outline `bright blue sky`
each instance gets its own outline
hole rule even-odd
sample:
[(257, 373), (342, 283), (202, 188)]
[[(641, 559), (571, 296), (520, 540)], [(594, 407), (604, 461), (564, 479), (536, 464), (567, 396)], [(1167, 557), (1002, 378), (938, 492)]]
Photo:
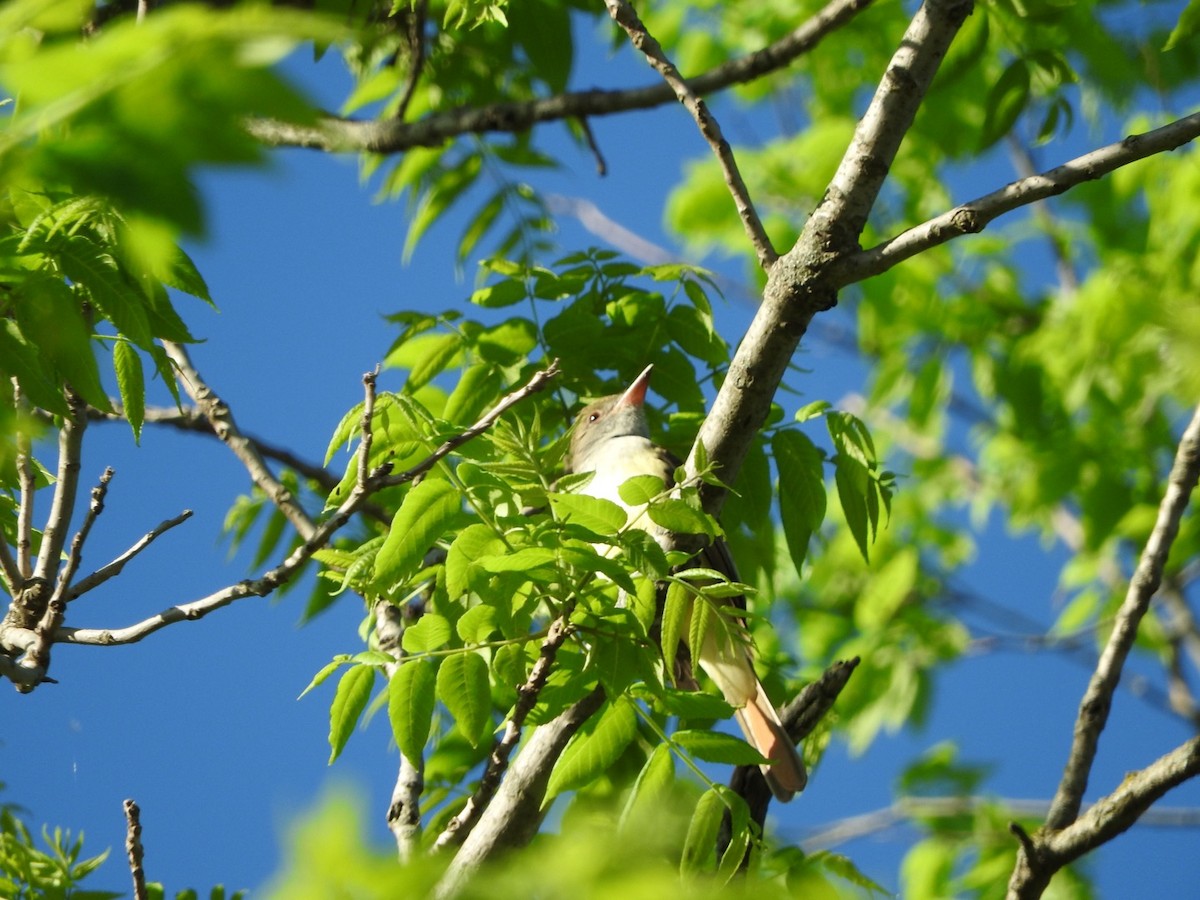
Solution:
[[(7, 726), (0, 750), (6, 800), (24, 805), (30, 822), (84, 829), (92, 853), (111, 846), (114, 857), (91, 886), (127, 891), (121, 801), (132, 796), (142, 805), (148, 875), (171, 888), (261, 887), (277, 867), (285, 827), (331, 783), (351, 783), (369, 798), (368, 828), (384, 847), (390, 839), (382, 822), (398, 759), (383, 715), (352, 739), (341, 761), (326, 767), (329, 688), (295, 700), (312, 676), (333, 654), (356, 651), (360, 609), (346, 601), (308, 627), (297, 628), (305, 587), (281, 599), (244, 600), (199, 622), (175, 625), (130, 648), (57, 648), (51, 684), (26, 697), (8, 691), (0, 704)], [(440, 308), (466, 299), (474, 273), (455, 279), (452, 254), (461, 219), (433, 229), (408, 267), (399, 261), (407, 222), (402, 204), (374, 204), (351, 159), (290, 150), (267, 171), (209, 172), (202, 179), (212, 238), (192, 250), (222, 312), (183, 299), (182, 310), (203, 343), (192, 359), (232, 407), (242, 427), (318, 460), (338, 419), (361, 397), (360, 375), (374, 366), (393, 338), (380, 314), (407, 308)], [(775, 813), (783, 837), (888, 805), (899, 764), (942, 740), (956, 741), (963, 760), (996, 766), (986, 790), (1009, 797), (1048, 799), (1057, 783), (1087, 670), (1052, 654), (994, 654), (964, 659), (940, 678), (932, 720), (922, 732), (882, 738), (860, 759), (835, 745), (802, 798)], [(83, 626), (128, 625), (173, 603), (197, 598), (248, 575), (248, 554), (231, 560), (217, 536), (227, 508), (249, 482), (231, 454), (213, 440), (148, 427), (139, 449), (120, 426), (103, 426), (91, 433), (85, 448), (84, 477), (93, 480), (107, 464), (117, 468), (105, 511), (88, 545), (85, 568), (106, 562), (163, 519), (192, 507), (196, 518), (162, 538), (117, 580), (79, 601), (70, 622)], [(682, 109), (665, 109), (591, 123), (609, 163), (609, 177), (597, 179), (591, 158), (569, 147), (562, 124), (542, 127), (538, 142), (567, 160), (564, 171), (538, 176), (540, 189), (591, 198), (611, 217), (660, 245), (672, 246), (660, 225), (664, 190), (679, 176), (681, 161), (705, 150)], [(1200, 878), (1194, 832), (1138, 828), (1104, 850), (1093, 864), (1104, 896), (1185, 896)], [(1048, 623), (1060, 559), (1031, 537), (1012, 539), (993, 521), (967, 580), (982, 593)], [(1102, 746), (1089, 798), (1189, 737), (1182, 725), (1121, 692)], [(836, 400), (861, 386), (862, 367), (817, 336), (805, 341), (801, 363), (812, 370), (812, 397)], [(872, 877), (892, 888), (911, 831), (898, 831), (841, 847)], [(591, 61), (576, 83), (646, 84), (653, 73), (627, 55)], [(1002, 162), (983, 176), (974, 174), (957, 199), (988, 191), (1013, 177)], [(724, 334), (741, 333), (754, 310), (734, 300), (721, 311)], [(567, 248), (596, 243), (574, 223), (561, 222), (560, 243)], [(1167, 796), (1167, 805), (1200, 805), (1200, 789), (1193, 785)], [(340, 88), (309, 81), (327, 105), (337, 105)], [(846, 325), (850, 312), (838, 309), (828, 318)], [(311, 69), (303, 57), (288, 67), (298, 73)], [(716, 262), (735, 279), (743, 269)]]

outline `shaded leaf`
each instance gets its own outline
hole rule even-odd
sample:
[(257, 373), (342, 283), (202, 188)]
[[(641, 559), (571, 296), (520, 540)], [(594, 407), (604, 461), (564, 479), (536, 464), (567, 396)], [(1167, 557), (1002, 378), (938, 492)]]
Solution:
[(396, 743), (402, 754), (415, 765), (419, 765), (425, 744), (428, 738), (436, 700), (436, 664), (430, 659), (417, 659), (404, 662), (398, 666), (389, 684), (388, 699), (388, 714)]

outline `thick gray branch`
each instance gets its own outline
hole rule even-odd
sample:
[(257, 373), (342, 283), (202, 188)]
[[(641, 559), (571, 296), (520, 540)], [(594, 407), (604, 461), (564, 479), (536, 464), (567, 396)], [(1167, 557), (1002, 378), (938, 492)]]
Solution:
[(525, 846), (537, 831), (542, 821), (542, 803), (553, 767), (572, 736), (603, 703), (605, 696), (603, 689), (598, 686), (593, 692), (552, 721), (538, 727), (513, 763), (499, 790), (457, 853), (434, 893), (437, 900), (453, 897), (479, 867), (497, 852)]
[(33, 574), (36, 579), (51, 581), (58, 569), (65, 545), (76, 498), (81, 461), (83, 433), (86, 427), (85, 403), (74, 391), (69, 388), (64, 392), (70, 413), (64, 417), (59, 432), (59, 456), (57, 477), (49, 515), (43, 532), (42, 541)]
[[(823, 198), (794, 247), (774, 264), (769, 274), (763, 302), (733, 360), (726, 379), (696, 440), (719, 466), (722, 480), (734, 481), (753, 437), (765, 422), (771, 402), (794, 353), (814, 314), (836, 303), (836, 288), (828, 281), (827, 268), (841, 256), (856, 249), (859, 235), (902, 141), (952, 39), (971, 10), (971, 0), (929, 0), (920, 7), (900, 43), (840, 165)], [(724, 501), (725, 490), (707, 483), (700, 487), (707, 511), (716, 514)], [(695, 447), (687, 467), (696, 470)]]

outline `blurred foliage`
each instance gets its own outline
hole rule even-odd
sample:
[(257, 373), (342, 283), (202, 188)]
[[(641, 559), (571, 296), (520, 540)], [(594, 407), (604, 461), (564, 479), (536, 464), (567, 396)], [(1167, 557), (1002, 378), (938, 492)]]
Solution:
[[(882, 734), (923, 725), (942, 670), (972, 647), (981, 616), (956, 583), (992, 517), (1067, 551), (1056, 631), (1103, 637), (1151, 526), (1182, 418), (1200, 392), (1200, 170), (1195, 149), (1154, 157), (1070, 192), (1063, 203), (913, 259), (844, 293), (869, 378), (860, 398), (781, 397), (737, 478), (720, 524), (699, 510), (695, 485), (627, 484), (655, 521), (683, 534), (725, 535), (741, 567), (741, 584), (682, 571), (613, 504), (577, 495), (559, 478), (570, 419), (582, 401), (618, 391), (653, 362), (654, 438), (684, 457), (734, 350), (712, 307), (722, 302), (711, 275), (692, 265), (643, 266), (606, 251), (559, 250), (535, 176), (564, 162), (544, 147), (543, 128), (526, 134), (479, 134), (361, 163), (381, 195), (408, 203), (407, 256), (452, 209), (471, 210), (455, 246), (460, 267), (485, 256), (469, 303), (392, 314), (383, 367), (398, 386), (377, 396), (369, 464), (405, 469), (467, 426), (554, 357), (562, 363), (552, 394), (522, 404), (419, 481), (375, 496), (376, 510), (318, 554), (323, 576), (307, 612), (367, 599), (362, 634), (312, 680), (332, 683), (331, 760), (375, 709), (385, 708), (399, 752), (424, 761), (426, 841), (462, 806), (556, 615), (573, 625), (528, 722), (536, 726), (601, 685), (609, 699), (564, 752), (551, 780), (559, 828), (479, 877), (467, 893), (528, 895), (533, 871), (547, 896), (630, 896), (687, 893), (836, 896), (877, 890), (845, 857), (778, 847), (748, 826), (745, 808), (720, 782), (727, 764), (755, 762), (749, 747), (712, 727), (732, 712), (718, 697), (677, 690), (655, 638), (656, 579), (668, 582), (663, 639), (738, 627), (718, 614), (723, 596), (745, 592), (763, 677), (772, 696), (788, 697), (836, 658), (862, 659), (835, 712), (803, 749), (813, 767), (834, 738), (861, 752)], [(575, 87), (579, 36), (613, 34), (597, 4), (436, 0), (427, 4), (320, 0), (310, 12), (246, 2), (219, 9), (170, 2), (137, 23), (130, 4), (18, 0), (0, 7), (0, 84), (8, 101), (0, 133), (0, 522), (9, 540), (16, 532), (17, 452), (77, 396), (106, 411), (109, 368), (136, 439), (142, 426), (147, 368), (175, 389), (162, 341), (192, 341), (180, 292), (212, 303), (203, 278), (176, 243), (206, 228), (197, 167), (262, 162), (265, 152), (242, 127), (248, 115), (311, 124), (318, 114), (272, 67), (300, 43), (340, 53), (355, 81), (342, 113), (415, 122), (459, 110), (552, 97)], [(1048, 151), (1067, 159), (1118, 120), (1139, 131), (1164, 121), (1200, 79), (1193, 4), (990, 0), (979, 4), (952, 48), (897, 159), (862, 242), (869, 244), (1000, 185), (976, 179), (975, 162)], [(777, 246), (790, 246), (822, 194), (909, 18), (906, 5), (877, 3), (790, 65), (713, 101), (746, 122), (740, 164)], [(357, 805), (335, 796), (298, 829), (276, 896), (424, 894), (441, 874), (436, 857), (401, 866), (367, 846)], [(922, 832), (899, 873), (906, 897), (994, 896), (1012, 864), (1004, 803), (984, 801), (952, 817), (912, 817)], [(644, 3), (643, 18), (686, 75), (702, 72), (783, 37), (821, 7), (815, 0), (758, 3)], [(664, 214), (688, 252), (746, 255), (745, 237), (714, 162), (689, 162)], [(64, 832), (38, 850), (13, 812), (0, 822), (13, 896), (56, 896), (96, 866)], [(897, 792), (979, 799), (987, 776), (943, 747), (905, 772)], [(233, 545), (258, 535), (257, 566), (296, 541), (264, 496), (241, 499), (225, 523)], [(361, 405), (334, 429), (326, 461), (346, 463), (325, 510), (342, 502), (357, 480)], [(1200, 527), (1188, 520), (1172, 552), (1165, 583), (1185, 596), (1194, 579)], [(408, 615), (402, 664), (377, 644), (371, 604), (393, 603)], [(1177, 662), (1163, 615), (1144, 624), (1138, 650), (1167, 669)], [(1053, 883), (1058, 896), (1089, 897), (1086, 875), (1068, 871)], [(733, 822), (730, 851), (709, 852), (723, 815)], [(747, 847), (756, 861), (745, 881), (728, 882)], [(787, 392), (814, 391), (803, 373), (789, 373)], [(1057, 267), (1057, 282), (1032, 277), (1032, 266)], [(295, 495), (310, 487), (289, 472), (283, 481)], [(575, 122), (568, 133), (585, 150), (586, 132)]]

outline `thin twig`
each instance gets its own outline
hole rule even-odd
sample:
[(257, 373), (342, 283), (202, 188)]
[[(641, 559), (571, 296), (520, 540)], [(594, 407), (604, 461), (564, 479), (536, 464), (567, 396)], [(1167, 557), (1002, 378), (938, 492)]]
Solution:
[(575, 121), (577, 122), (596, 163), (597, 175), (602, 178), (607, 175), (607, 163), (599, 146), (587, 117), (578, 117)]
[(425, 40), (424, 33), (427, 17), (428, 0), (415, 0), (408, 14), (408, 39), (410, 59), (403, 92), (395, 113), (395, 119), (403, 121), (416, 90), (425, 63)]
[[(903, 796), (888, 806), (821, 825), (803, 834), (801, 842), (807, 852), (830, 849), (865, 837), (875, 837), (899, 825), (911, 822), (969, 817), (986, 810), (1001, 810), (1007, 815), (1024, 819), (1041, 819), (1049, 809), (1049, 800), (970, 796)], [(1155, 808), (1146, 811), (1139, 821), (1140, 826), (1167, 828), (1200, 828), (1200, 807)], [(969, 832), (977, 826), (969, 822), (964, 824), (964, 829)]]
[(3, 585), (8, 594), (12, 596), (16, 594), (23, 583), (24, 579), (16, 560), (11, 552), (6, 538), (0, 535), (0, 576), (3, 580)]
[(956, 207), (870, 249), (849, 255), (835, 264), (832, 273), (834, 286), (841, 287), (885, 272), (899, 263), (932, 248), (964, 235), (982, 231), (992, 220), (1005, 213), (1064, 192), (1072, 187), (1101, 177), (1119, 168), (1146, 157), (1176, 149), (1200, 136), (1200, 111), (1150, 131), (1128, 136), (1121, 140), (1090, 152), (1048, 171), (1012, 182), (1003, 188)]
[(1057, 830), (1068, 826), (1078, 814), (1101, 733), (1107, 721), (1114, 693), (1127, 656), (1135, 639), (1139, 624), (1159, 586), (1168, 554), (1179, 529), (1179, 523), (1200, 473), (1200, 411), (1198, 407), (1181, 438), (1154, 528), (1144, 548), (1109, 637), (1081, 703), (1076, 723), (1073, 743), (1065, 770), (1046, 822), (1048, 828)]
[[(538, 123), (573, 118), (608, 115), (660, 106), (676, 99), (669, 85), (657, 84), (645, 87), (625, 90), (592, 90), (527, 101), (499, 103), (475, 108), (461, 108), (433, 114), (411, 124), (392, 118), (382, 121), (352, 120), (329, 116), (314, 125), (300, 125), (269, 119), (250, 119), (247, 130), (264, 143), (279, 146), (293, 146), (330, 151), (364, 151), (383, 154), (401, 152), (419, 146), (436, 147), (457, 136), (491, 132), (522, 133)], [(688, 81), (689, 88), (699, 96), (715, 92), (732, 85), (749, 82), (784, 67), (816, 46), (825, 38), (872, 4), (873, 0), (833, 0), (804, 23), (779, 40), (755, 52), (720, 65)]]
[(137, 804), (131, 799), (126, 799), (123, 804), (127, 824), (126, 837), (126, 851), (134, 887), (134, 900), (148, 900), (149, 895), (147, 890), (143, 865), (144, 853), (141, 837), (142, 829), (140, 822), (140, 810)]
[(302, 538), (307, 539), (316, 531), (315, 523), (288, 489), (273, 474), (255, 445), (241, 433), (228, 406), (203, 379), (192, 363), (184, 347), (172, 342), (163, 342), (164, 349), (178, 370), (180, 383), (205, 415), (220, 440), (225, 443), (244, 466), (255, 485), (261, 489)]
[(386, 476), (383, 480), (383, 486), (393, 486), (410, 482), (427, 472), (442, 459), (460, 446), (472, 440), (490, 428), (500, 416), (532, 394), (543, 390), (551, 379), (559, 373), (559, 361), (554, 358), (546, 368), (536, 373), (525, 386), (507, 395), (497, 404), (470, 427), (449, 438), (424, 460), (403, 473)]
[(376, 382), (380, 369), (378, 365), (372, 372), (366, 373), (361, 377), (364, 387), (364, 405), (360, 423), (361, 441), (358, 454), (358, 474), (357, 481), (359, 485), (364, 484), (369, 474), (369, 461), (373, 439), (372, 422), (374, 411), (376, 395)]
[(126, 564), (147, 547), (159, 536), (189, 519), (193, 514), (193, 510), (184, 510), (181, 514), (161, 522), (123, 553), (106, 565), (96, 570), (73, 585), (65, 592), (65, 600), (69, 602), (88, 592), (121, 573)]
[(112, 467), (106, 467), (99, 480), (97, 486), (92, 489), (90, 504), (81, 527), (72, 540), (66, 563), (60, 571), (55, 592), (60, 597), (64, 595), (69, 585), (77, 572), (82, 559), (82, 551), (90, 531), (99, 515), (103, 512), (108, 486), (114, 474)]
[(508, 767), (510, 757), (521, 738), (526, 718), (536, 704), (550, 674), (558, 651), (570, 632), (569, 617), (574, 607), (574, 603), (567, 603), (552, 624), (539, 649), (539, 655), (524, 683), (517, 687), (517, 700), (505, 726), (504, 732), (494, 744), (478, 787), (465, 806), (447, 825), (435, 842), (434, 849), (440, 850), (459, 845), (465, 840), (494, 796)]
[[(1070, 245), (1054, 215), (1048, 208), (1044, 201), (1036, 201), (1030, 205), (1032, 213), (1043, 229), (1055, 260), (1055, 266), (1060, 290), (1066, 297), (1072, 297), (1078, 292), (1079, 282), (1070, 253)], [(1037, 174), (1033, 158), (1028, 148), (1014, 136), (1010, 134), (1006, 141), (1018, 175), (1022, 178), (1028, 178)]]
[(134, 643), (167, 626), (177, 622), (196, 620), (238, 600), (254, 596), (266, 596), (285, 583), (355, 515), (372, 494), (386, 487), (410, 482), (430, 469), (455, 449), (483, 432), (511, 407), (532, 394), (543, 389), (558, 371), (557, 360), (545, 369), (538, 371), (525, 386), (509, 394), (469, 429), (447, 440), (424, 460), (404, 473), (392, 474), (390, 462), (377, 467), (361, 485), (356, 484), (346, 499), (301, 545), (297, 547), (279, 564), (256, 579), (241, 581), (192, 602), (170, 607), (153, 616), (121, 629), (95, 629), (61, 628), (55, 640), (71, 643), (104, 646)]
[(32, 524), (36, 486), (32, 460), (31, 442), (27, 433), (20, 431), (16, 439), (16, 464), (18, 475), (20, 494), (17, 528), (17, 565), (23, 580), (32, 577)]
[(724, 137), (717, 121), (704, 101), (692, 90), (666, 55), (658, 41), (650, 34), (632, 6), (625, 0), (604, 0), (612, 19), (626, 32), (634, 46), (645, 55), (651, 65), (671, 88), (679, 102), (688, 110), (716, 157), (744, 228), (763, 270), (768, 272), (778, 256), (755, 209), (731, 149)]
[[(252, 445), (262, 457), (280, 463), (319, 485), (326, 491), (331, 491), (340, 481), (340, 477), (321, 466), (300, 457), (288, 449), (274, 444), (244, 431), (241, 436)], [(197, 407), (146, 407), (144, 422), (173, 427), (181, 431), (213, 436), (217, 435), (211, 423)], [(103, 411), (90, 406), (87, 411), (89, 420), (103, 422), (127, 422), (121, 411), (119, 402), (114, 400), (112, 404), (115, 411)]]

